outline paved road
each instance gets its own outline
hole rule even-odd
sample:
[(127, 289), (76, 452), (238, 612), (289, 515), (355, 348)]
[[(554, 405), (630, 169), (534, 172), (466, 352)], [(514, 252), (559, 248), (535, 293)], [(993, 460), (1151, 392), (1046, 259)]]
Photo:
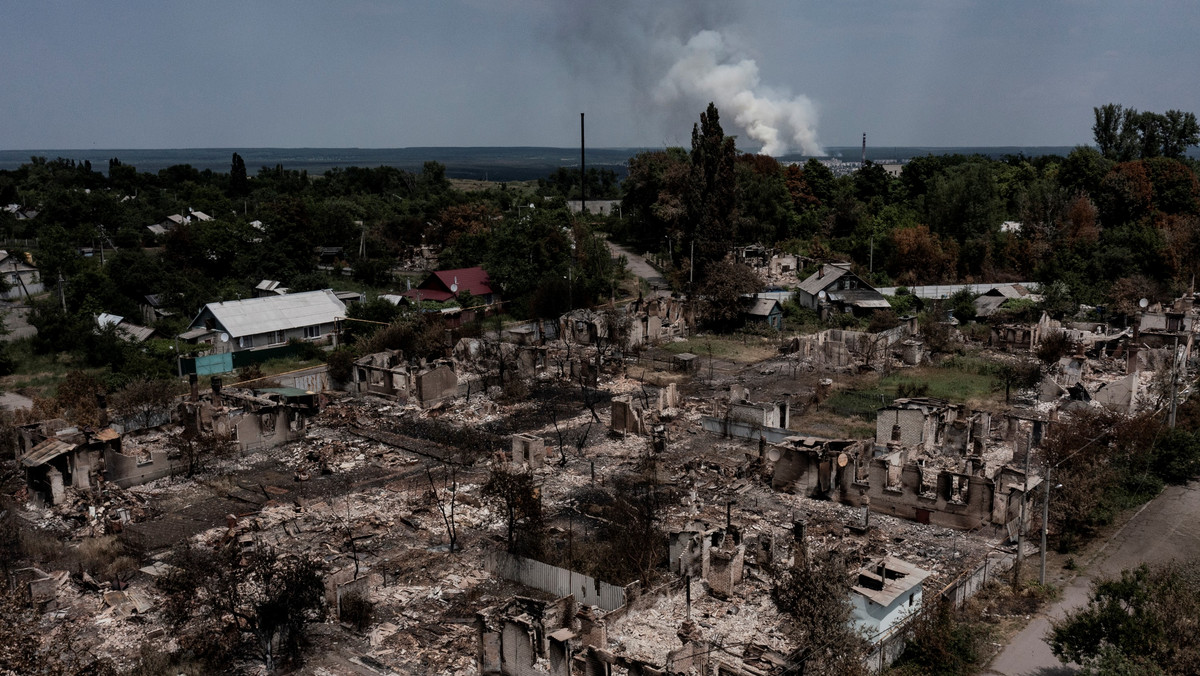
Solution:
[(668, 283), (655, 268), (648, 263), (642, 256), (609, 241), (608, 245), (613, 256), (625, 256), (627, 260), (627, 266), (632, 274), (647, 281), (652, 290), (662, 290), (669, 289)]
[(1076, 673), (1077, 668), (1065, 666), (1054, 657), (1044, 639), (1052, 619), (1060, 619), (1069, 611), (1081, 607), (1087, 603), (1093, 577), (1116, 576), (1123, 569), (1146, 563), (1154, 563), (1200, 556), (1200, 483), (1194, 482), (1186, 486), (1169, 486), (1160, 496), (1143, 507), (1087, 564), (1086, 570), (1065, 588), (1062, 597), (1045, 611), (1034, 618), (993, 660), (984, 673), (1006, 676), (1063, 676)]

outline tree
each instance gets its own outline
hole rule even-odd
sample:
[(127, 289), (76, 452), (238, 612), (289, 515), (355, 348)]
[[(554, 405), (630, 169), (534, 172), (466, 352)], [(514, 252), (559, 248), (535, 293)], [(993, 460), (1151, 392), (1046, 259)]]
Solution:
[(214, 551), (185, 545), (176, 549), (168, 559), (173, 569), (157, 583), (166, 596), (166, 614), (178, 629), (191, 628), (187, 633), (202, 641), (220, 641), (224, 636), (256, 653), (270, 672), (274, 672), (281, 657), (299, 659), (307, 625), (322, 616), (324, 600), (323, 564), (319, 559), (280, 553), (264, 546), (245, 553), (231, 546)]
[(443, 477), (445, 485), (444, 492), (449, 494), (447, 499), (443, 497), (434, 481), (431, 469), (427, 467), (426, 472), (433, 500), (442, 516), (446, 528), (450, 554), (454, 553), (457, 547), (458, 533), (455, 517), (458, 487), (457, 480), (457, 470), (453, 468), (446, 470)]
[(232, 156), (230, 175), (229, 193), (230, 197), (245, 197), (249, 192), (249, 186), (246, 166), (244, 160), (236, 151)]
[(133, 381), (111, 396), (110, 405), (113, 411), (127, 420), (126, 429), (134, 429), (135, 424), (142, 428), (151, 427), (169, 413), (174, 404), (176, 387), (173, 381), (144, 378)]
[(1005, 404), (1009, 403), (1011, 390), (1013, 387), (1024, 388), (1036, 386), (1041, 377), (1041, 369), (1036, 363), (1029, 361), (1010, 362), (1006, 361), (995, 365), (993, 372), (996, 378), (1003, 384), (1005, 392)]
[(689, 219), (694, 226), (693, 236), (698, 271), (703, 275), (707, 274), (705, 265), (721, 260), (732, 247), (737, 208), (737, 185), (735, 171), (736, 149), (733, 137), (726, 137), (720, 124), (718, 109), (710, 102), (705, 112), (701, 114), (699, 123), (693, 126), (691, 158), (693, 195), (687, 204)]
[(1174, 110), (1169, 110), (1164, 114), (1126, 109), (1118, 104), (1109, 103), (1094, 109), (1093, 136), (1099, 151), (1107, 158), (1118, 161), (1127, 161), (1154, 157), (1181, 158), (1189, 147), (1200, 144), (1200, 127), (1193, 113)]
[(506, 546), (510, 553), (535, 557), (542, 549), (544, 523), (539, 492), (531, 472), (515, 472), (503, 467), (495, 467), (480, 491), (484, 501), (500, 511), (506, 528)]
[(38, 649), (42, 637), (38, 622), (39, 616), (21, 597), (19, 592), (7, 583), (6, 575), (6, 584), (0, 585), (0, 674), (6, 676), (10, 675), (38, 673), (47, 666), (43, 661)]
[[(1084, 665), (1088, 673), (1113, 673), (1105, 665), (1119, 664), (1139, 669), (1128, 673), (1200, 674), (1200, 640), (1194, 628), (1196, 618), (1200, 616), (1200, 562), (1190, 560), (1183, 562), (1176, 561), (1152, 567), (1145, 565), (1122, 571), (1119, 578), (1102, 579), (1094, 583), (1088, 605), (1053, 624), (1047, 640), (1055, 654), (1064, 662), (1073, 661)], [(1159, 672), (1148, 671), (1148, 667), (1158, 667)]]
[(762, 281), (755, 272), (746, 266), (728, 258), (708, 264), (703, 280), (696, 291), (703, 300), (704, 315), (709, 322), (722, 329), (729, 329), (740, 319), (743, 308), (741, 301), (743, 295), (759, 291), (762, 287)]
[(826, 550), (814, 555), (811, 563), (790, 569), (779, 575), (772, 590), (772, 597), (777, 607), (790, 616), (793, 622), (792, 632), (799, 648), (789, 657), (790, 664), (804, 664), (798, 673), (860, 675), (868, 673), (863, 661), (868, 642), (851, 624), (852, 606), (850, 600), (850, 570), (841, 553), (835, 550)]
[(1100, 153), (1106, 158), (1117, 161), (1128, 161), (1136, 158), (1140, 144), (1138, 137), (1139, 115), (1135, 109), (1124, 109), (1121, 105), (1109, 103), (1093, 109), (1095, 121), (1093, 127), (1093, 136)]
[(232, 445), (227, 437), (211, 434), (207, 434), (185, 425), (182, 431), (167, 437), (167, 445), (184, 460), (186, 467), (186, 477), (192, 477), (205, 466), (210, 460), (228, 455), (232, 452)]
[(1183, 157), (1189, 147), (1200, 145), (1200, 127), (1194, 113), (1175, 110), (1168, 110), (1162, 117), (1160, 121), (1162, 129), (1162, 155), (1168, 158), (1179, 159)]

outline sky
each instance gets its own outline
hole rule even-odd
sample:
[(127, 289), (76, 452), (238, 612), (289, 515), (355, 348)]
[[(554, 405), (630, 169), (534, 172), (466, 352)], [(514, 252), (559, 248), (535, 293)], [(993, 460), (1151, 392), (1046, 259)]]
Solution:
[(725, 0), (436, 0), (246, 1), (4, 0), (0, 44), (0, 149), (504, 146), (577, 147), (581, 112), (586, 114), (587, 144), (594, 147), (688, 146), (691, 130), (709, 101), (717, 103), (723, 127), (745, 151), (814, 153), (830, 146), (858, 146), (865, 131), (872, 146), (1066, 146), (1091, 143), (1092, 108), (1110, 102), (1142, 110), (1199, 112), (1200, 2), (1181, 1), (1075, 0)]

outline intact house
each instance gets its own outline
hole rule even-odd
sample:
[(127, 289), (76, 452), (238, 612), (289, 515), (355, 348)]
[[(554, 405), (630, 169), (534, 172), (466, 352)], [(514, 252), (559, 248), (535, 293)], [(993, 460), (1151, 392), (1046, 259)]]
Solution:
[(742, 317), (747, 326), (766, 326), (776, 330), (783, 330), (783, 310), (779, 301), (771, 298), (762, 298), (755, 296), (745, 296), (740, 299), (742, 310)]
[(143, 297), (144, 301), (140, 306), (143, 322), (146, 324), (153, 324), (160, 320), (174, 315), (174, 313), (167, 309), (166, 299), (163, 294), (148, 294)]
[(1032, 293), (1024, 286), (1020, 284), (1005, 284), (995, 286), (975, 299), (974, 304), (976, 311), (976, 316), (983, 318), (989, 317), (997, 313), (1003, 304), (1009, 300), (1026, 299), (1032, 301), (1040, 301), (1041, 297)]
[(339, 321), (345, 319), (346, 307), (331, 289), (318, 291), (209, 303), (200, 312), (180, 338), (191, 343), (209, 345), (214, 353), (234, 352), (282, 345), (293, 339), (316, 342), (334, 340)]
[(859, 570), (850, 597), (853, 605), (852, 618), (857, 628), (875, 640), (919, 611), (922, 605), (923, 582), (931, 573), (903, 560), (890, 556), (885, 556), (866, 565)]
[(124, 317), (108, 313), (102, 313), (96, 317), (97, 329), (103, 331), (111, 328), (117, 337), (128, 342), (139, 343), (144, 342), (155, 335), (155, 329), (127, 321)]
[(429, 301), (442, 302), (452, 300), (462, 293), (468, 293), (477, 298), (484, 305), (492, 305), (500, 302), (499, 294), (494, 291), (487, 272), (480, 267), (473, 267), (432, 272), (420, 285), (399, 294), (411, 302)]
[(812, 275), (799, 285), (796, 295), (797, 302), (804, 307), (824, 313), (831, 311), (852, 314), (856, 316), (868, 316), (875, 311), (890, 309), (890, 305), (885, 297), (869, 284), (850, 271), (850, 264), (846, 263), (824, 264)]
[(0, 250), (0, 275), (8, 287), (0, 297), (7, 299), (29, 298), (33, 294), (41, 293), (44, 289), (37, 269), (28, 254), (23, 257), (11, 254), (4, 250)]

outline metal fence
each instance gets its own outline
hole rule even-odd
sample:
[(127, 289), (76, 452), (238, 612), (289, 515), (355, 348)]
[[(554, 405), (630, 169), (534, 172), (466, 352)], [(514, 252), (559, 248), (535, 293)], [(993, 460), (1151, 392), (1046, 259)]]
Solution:
[[(992, 579), (1011, 570), (1015, 560), (1015, 554), (994, 552), (975, 568), (961, 575), (942, 589), (939, 594), (942, 599), (952, 604), (956, 608), (960, 608)], [(864, 660), (865, 665), (874, 672), (882, 672), (902, 655), (907, 643), (913, 636), (917, 613), (908, 617), (902, 622), (892, 627), (875, 641), (870, 652)], [(926, 600), (920, 612), (932, 611), (933, 607)]]
[(606, 611), (612, 611), (624, 606), (626, 601), (626, 591), (624, 587), (604, 583), (586, 575), (504, 552), (492, 552), (485, 560), (485, 568), (494, 574), (556, 596), (560, 598), (572, 594), (579, 604), (597, 606)]

